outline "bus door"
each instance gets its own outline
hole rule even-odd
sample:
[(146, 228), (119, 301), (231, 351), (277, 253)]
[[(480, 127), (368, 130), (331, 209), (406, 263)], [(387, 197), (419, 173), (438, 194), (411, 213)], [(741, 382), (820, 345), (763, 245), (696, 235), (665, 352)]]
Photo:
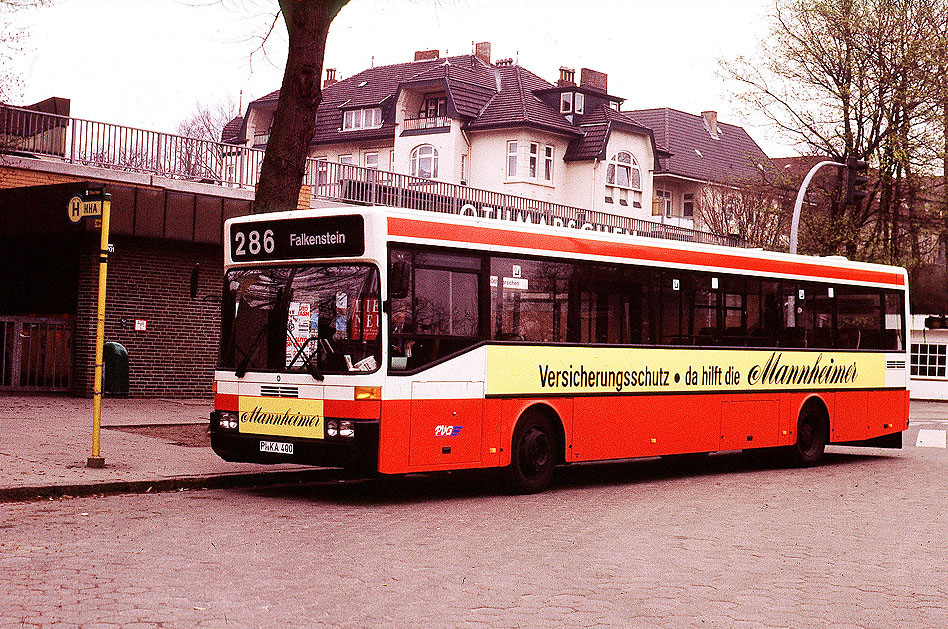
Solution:
[(482, 436), (484, 397), (484, 382), (434, 381), (412, 382), (410, 414), (409, 467), (476, 463), (480, 461)]

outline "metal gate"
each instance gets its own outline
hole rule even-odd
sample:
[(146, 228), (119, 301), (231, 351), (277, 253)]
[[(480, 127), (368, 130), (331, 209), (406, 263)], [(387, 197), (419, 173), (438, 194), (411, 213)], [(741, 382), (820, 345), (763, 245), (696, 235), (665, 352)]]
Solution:
[(74, 318), (56, 317), (32, 317), (0, 316), (0, 343), (2, 351), (2, 362), (0, 366), (0, 390), (25, 391), (69, 391), (72, 380), (73, 345), (75, 324)]

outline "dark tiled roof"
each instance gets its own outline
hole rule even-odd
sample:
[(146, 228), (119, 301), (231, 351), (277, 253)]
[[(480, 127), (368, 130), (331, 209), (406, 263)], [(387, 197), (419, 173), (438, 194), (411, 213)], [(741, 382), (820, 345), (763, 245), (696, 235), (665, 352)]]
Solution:
[[(584, 137), (572, 141), (564, 159), (568, 161), (575, 161), (607, 158), (606, 151), (608, 141), (613, 128), (619, 128), (652, 135), (651, 130), (627, 114), (613, 109), (607, 105), (603, 104), (593, 110), (585, 114), (579, 124), (584, 133)], [(656, 143), (655, 150), (660, 155), (667, 155), (667, 151)]]
[(744, 129), (738, 126), (718, 122), (719, 139), (712, 138), (702, 116), (690, 114), (669, 108), (659, 108), (624, 112), (654, 131), (656, 141), (671, 152), (672, 156), (661, 158), (654, 174), (672, 174), (704, 181), (735, 184), (760, 180), (762, 171), (772, 175), (777, 170), (771, 161)]
[[(527, 125), (575, 136), (583, 133), (554, 108), (545, 103), (534, 94), (534, 90), (550, 89), (553, 85), (519, 66), (492, 66), (471, 55), (465, 55), (370, 68), (324, 88), (316, 122), (315, 144), (328, 144), (370, 139), (391, 139), (394, 135), (394, 107), (399, 90), (408, 87), (429, 85), (445, 92), (454, 111), (467, 121), (468, 127), (473, 130)], [(383, 126), (378, 129), (341, 132), (343, 112), (348, 109), (380, 106), (383, 111)], [(279, 97), (278, 90), (252, 102), (251, 106), (273, 106)]]
[(549, 89), (553, 85), (518, 65), (494, 67), (499, 76), (501, 90), (487, 105), (479, 117), (468, 126), (472, 130), (514, 126), (526, 124), (572, 135), (578, 135), (580, 130), (555, 109), (551, 107), (534, 94), (535, 90)]
[(243, 116), (236, 116), (227, 123), (224, 127), (221, 134), (221, 143), (237, 143), (241, 141), (241, 133), (243, 126)]

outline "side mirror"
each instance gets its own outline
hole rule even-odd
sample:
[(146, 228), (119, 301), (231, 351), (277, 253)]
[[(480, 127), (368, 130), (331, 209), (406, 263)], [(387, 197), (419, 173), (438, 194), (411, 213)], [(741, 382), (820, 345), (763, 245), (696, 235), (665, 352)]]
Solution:
[(407, 261), (402, 260), (395, 260), (392, 265), (389, 278), (389, 298), (405, 298), (408, 294), (410, 278), (410, 272)]
[(198, 290), (199, 277), (200, 273), (200, 263), (196, 263), (192, 269), (190, 276), (190, 299), (196, 299)]

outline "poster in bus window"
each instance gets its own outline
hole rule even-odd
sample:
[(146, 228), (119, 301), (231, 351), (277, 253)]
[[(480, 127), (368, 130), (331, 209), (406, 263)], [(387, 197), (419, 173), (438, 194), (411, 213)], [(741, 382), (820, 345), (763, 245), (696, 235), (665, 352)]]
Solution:
[(370, 341), (374, 340), (378, 337), (380, 318), (379, 300), (376, 298), (367, 298), (363, 300), (363, 329), (362, 336), (363, 340)]
[(348, 337), (347, 328), (348, 294), (344, 292), (337, 292), (336, 297), (336, 304), (335, 331), (334, 338), (339, 339), (345, 339)]
[[(290, 363), (307, 340), (311, 334), (316, 334), (312, 327), (314, 314), (311, 304), (300, 302), (291, 302), (288, 315), (286, 349), (286, 365), (290, 367)], [(315, 346), (311, 343), (303, 352), (294, 365), (298, 366), (315, 350)], [(318, 327), (318, 317), (316, 321)]]

